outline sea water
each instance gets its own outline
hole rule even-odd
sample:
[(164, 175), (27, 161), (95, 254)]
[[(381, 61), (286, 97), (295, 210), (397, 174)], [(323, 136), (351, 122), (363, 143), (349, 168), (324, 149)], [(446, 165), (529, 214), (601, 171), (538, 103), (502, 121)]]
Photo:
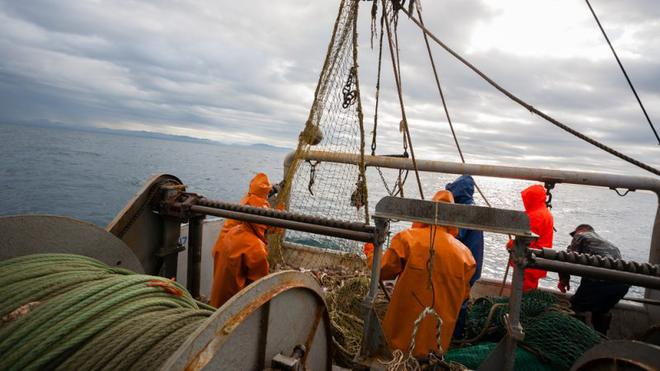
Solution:
[[(25, 126), (0, 124), (0, 215), (29, 214), (35, 213), (72, 216), (105, 227), (150, 176), (160, 173), (174, 174), (188, 186), (188, 190), (213, 199), (236, 201), (246, 192), (249, 181), (256, 172), (265, 172), (274, 183), (282, 179), (283, 161), (287, 151), (275, 148), (259, 148), (177, 140), (168, 140), (117, 133), (86, 131), (67, 128)], [(633, 192), (622, 198), (608, 189), (559, 184), (553, 191), (553, 213), (555, 221), (554, 249), (564, 249), (570, 242), (569, 232), (579, 223), (592, 224), (601, 235), (620, 247), (624, 258), (644, 262), (648, 260), (651, 233), (657, 205), (656, 195), (645, 192)], [(520, 191), (533, 182), (477, 177), (476, 180), (493, 207), (522, 210)], [(486, 233), (484, 277), (502, 278), (508, 256), (503, 249), (507, 236)], [(456, 177), (452, 175), (426, 173), (421, 176), (427, 197)], [(367, 174), (371, 207), (387, 193), (378, 174), (371, 168)], [(411, 173), (405, 187), (407, 197), (417, 197), (415, 178)], [(545, 286), (556, 286), (556, 274), (550, 273), (548, 278), (541, 283)], [(384, 174), (387, 182), (394, 183), (396, 172), (385, 169)], [(394, 232), (407, 227), (406, 222), (393, 225)], [(475, 194), (477, 205), (485, 203)]]

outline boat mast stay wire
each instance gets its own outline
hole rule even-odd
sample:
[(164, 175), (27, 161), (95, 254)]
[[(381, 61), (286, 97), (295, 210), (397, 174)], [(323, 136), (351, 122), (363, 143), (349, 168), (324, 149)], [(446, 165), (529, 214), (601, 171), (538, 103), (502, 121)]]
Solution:
[(641, 109), (660, 146), (660, 137), (653, 124), (647, 112), (630, 79), (609, 39), (596, 14), (589, 1), (590, 0), (585, 0), (586, 4), (588, 5), (589, 9), (602, 33), (610, 48), (619, 66), (631, 89)]
[(411, 158), (413, 165), (417, 182), (420, 198), (424, 201), (424, 196), (423, 191), (413, 147), (406, 116), (403, 99), (399, 69), (401, 66), (397, 67), (392, 38), (392, 33), (390, 27), (390, 21), (387, 14), (387, 5), (386, 0), (382, 0), (383, 9), (383, 13), (385, 17), (385, 22), (387, 33), (388, 43), (397, 90), (398, 97), (400, 105), (403, 126), (410, 149)]
[[(426, 33), (422, 32), (427, 50), (434, 77), (448, 123), (458, 152), (462, 163), (466, 163), (464, 156), (455, 131), (453, 125), (447, 106), (445, 97), (442, 89), (434, 60), (428, 39)], [(475, 183), (475, 187), (482, 198), (488, 207), (492, 207), (489, 201), (476, 182)], [(416, 8), (418, 16), (422, 25), (424, 24), (420, 8), (421, 8), (420, 0), (417, 0), (418, 5)]]
[(408, 11), (404, 8), (399, 8), (408, 16), (411, 21), (440, 46), (496, 89), (515, 102), (554, 125), (587, 142), (621, 159), (656, 175), (660, 176), (660, 170), (624, 154), (575, 130), (544, 113), (502, 87), (464, 58), (444, 43), (436, 36), (424, 26)]

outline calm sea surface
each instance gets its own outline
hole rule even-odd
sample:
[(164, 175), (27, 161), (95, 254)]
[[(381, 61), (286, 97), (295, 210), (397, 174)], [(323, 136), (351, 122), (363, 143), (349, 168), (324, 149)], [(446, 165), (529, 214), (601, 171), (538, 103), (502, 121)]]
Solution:
[[(152, 174), (169, 173), (177, 176), (194, 192), (216, 199), (237, 201), (247, 189), (247, 184), (255, 172), (266, 172), (274, 183), (282, 178), (282, 163), (286, 151), (167, 140), (54, 128), (26, 127), (0, 124), (0, 215), (35, 213), (65, 215), (88, 221), (104, 227)], [(591, 223), (599, 233), (620, 247), (624, 258), (642, 261), (647, 261), (652, 227), (657, 204), (656, 196), (650, 193), (635, 192), (621, 198), (610, 190), (559, 184), (554, 191), (555, 248), (565, 248), (570, 241), (569, 232), (579, 223)], [(476, 178), (493, 206), (522, 210), (519, 191), (531, 183), (490, 178)], [(503, 236), (487, 234), (484, 276), (501, 278), (506, 259), (502, 247), (506, 240)], [(423, 180), (427, 194), (439, 189), (455, 177), (424, 173)], [(376, 173), (369, 171), (370, 205), (387, 194)], [(408, 196), (414, 196), (414, 179), (412, 174), (407, 184)], [(553, 287), (555, 274), (551, 273), (544, 285)], [(385, 172), (385, 176), (392, 182), (395, 176), (393, 172)], [(402, 223), (393, 227), (398, 230), (407, 226)]]

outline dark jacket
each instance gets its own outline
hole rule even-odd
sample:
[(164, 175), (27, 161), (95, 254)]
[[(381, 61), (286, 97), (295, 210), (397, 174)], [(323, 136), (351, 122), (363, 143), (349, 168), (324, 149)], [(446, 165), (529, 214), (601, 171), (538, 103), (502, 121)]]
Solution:
[[(469, 248), (476, 262), (476, 270), (470, 281), (471, 286), (480, 278), (483, 264), (484, 239), (482, 231), (464, 229), (460, 229), (456, 238)], [(475, 183), (473, 179), (470, 175), (462, 175), (453, 182), (446, 185), (446, 189), (452, 193), (455, 203), (459, 204), (472, 205), (474, 204), (473, 196), (475, 187)]]
[[(615, 259), (621, 259), (621, 254), (619, 248), (603, 238), (595, 232), (589, 231), (582, 232), (579, 232), (574, 235), (570, 245), (567, 249), (570, 252), (592, 255)], [(563, 274), (559, 274), (561, 280), (565, 282), (569, 282), (570, 275), (562, 273)]]

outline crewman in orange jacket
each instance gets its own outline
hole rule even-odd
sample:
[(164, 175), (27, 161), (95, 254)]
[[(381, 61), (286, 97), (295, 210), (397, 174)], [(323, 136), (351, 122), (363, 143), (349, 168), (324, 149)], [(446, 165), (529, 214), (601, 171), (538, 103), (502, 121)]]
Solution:
[(265, 276), (269, 273), (268, 255), (265, 234), (267, 227), (264, 225), (245, 222), (238, 222), (239, 224), (227, 232), (221, 245), (214, 255), (214, 274), (210, 302), (211, 306), (220, 307), (234, 295), (251, 283)]
[[(384, 253), (380, 272), (382, 280), (392, 280), (398, 277), (383, 323), (383, 329), (390, 347), (407, 352), (411, 341), (415, 321), (426, 306), (432, 306), (442, 319), (441, 334), (441, 344), (444, 351), (448, 349), (462, 303), (470, 296), (470, 280), (476, 270), (476, 263), (469, 249), (454, 237), (458, 234), (457, 228), (436, 226), (433, 244), (434, 254), (432, 277), (435, 300), (429, 283), (429, 272), (427, 263), (430, 255), (429, 245), (433, 226), (415, 222), (412, 228), (403, 231), (394, 236), (389, 247)], [(415, 338), (416, 342), (413, 351), (414, 357), (424, 357), (433, 351), (438, 352), (436, 337), (436, 319), (432, 316), (427, 316), (421, 323)], [(448, 191), (438, 191), (432, 201), (453, 203), (453, 195)], [(373, 260), (373, 245), (367, 244), (364, 249), (370, 266)]]
[[(219, 279), (227, 272), (218, 272), (220, 268), (225, 269), (227, 266), (220, 251), (225, 251), (229, 250), (226, 246), (226, 238), (230, 230), (242, 224), (239, 220), (226, 219), (222, 227), (212, 251), (212, 258), (214, 259), (213, 278), (214, 276), (211, 294), (211, 304), (218, 307), (234, 294), (240, 290), (229, 290), (232, 294), (220, 301), (220, 291), (225, 291), (229, 288), (223, 286), (223, 282)], [(272, 187), (266, 174), (259, 173), (251, 180), (248, 193), (239, 201), (241, 205), (266, 208), (270, 207), (268, 200), (268, 196), (271, 191)]]
[[(550, 211), (546, 205), (546, 194), (545, 189), (542, 185), (536, 184), (529, 187), (522, 191), (521, 195), (526, 213), (529, 218), (531, 231), (539, 236), (539, 238), (531, 242), (529, 247), (537, 249), (546, 248), (552, 248), (554, 229), (553, 231), (554, 224), (553, 217)], [(524, 270), (523, 292), (538, 288), (539, 280), (547, 276), (547, 271), (538, 269), (528, 269)], [(511, 240), (507, 246), (511, 248), (512, 244)]]
[[(239, 202), (242, 205), (256, 207), (269, 208), (270, 204), (268, 200), (268, 196), (271, 191), (272, 186), (266, 174), (262, 173), (258, 173), (251, 181), (249, 186), (249, 190)], [(212, 251), (212, 255), (215, 255), (216, 248), (218, 248), (222, 238), (231, 228), (239, 224), (239, 221), (230, 219), (226, 219), (222, 227), (215, 245)]]

